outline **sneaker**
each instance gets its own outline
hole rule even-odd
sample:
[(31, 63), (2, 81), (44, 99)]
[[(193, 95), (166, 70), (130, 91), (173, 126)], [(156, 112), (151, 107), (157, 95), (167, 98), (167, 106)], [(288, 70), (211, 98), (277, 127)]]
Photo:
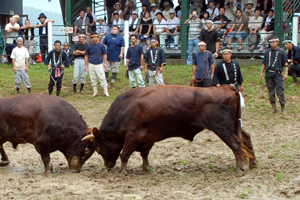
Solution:
[(174, 50), (178, 50), (178, 48), (179, 47), (175, 46)]

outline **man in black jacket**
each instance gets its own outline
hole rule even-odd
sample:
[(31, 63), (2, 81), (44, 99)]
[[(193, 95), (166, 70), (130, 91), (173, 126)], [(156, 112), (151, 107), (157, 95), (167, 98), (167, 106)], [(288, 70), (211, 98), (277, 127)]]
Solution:
[(291, 76), (292, 76), (294, 82), (289, 86), (292, 87), (298, 84), (297, 77), (300, 77), (300, 48), (297, 46), (293, 45), (292, 41), (290, 40), (285, 40), (284, 42), (283, 40), (283, 45), (284, 45), (287, 50), (288, 48), (288, 57), (289, 67), (288, 75)]

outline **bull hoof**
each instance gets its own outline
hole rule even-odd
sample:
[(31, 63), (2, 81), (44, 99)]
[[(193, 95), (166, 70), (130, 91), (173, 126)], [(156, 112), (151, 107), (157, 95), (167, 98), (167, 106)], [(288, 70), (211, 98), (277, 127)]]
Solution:
[(240, 177), (244, 175), (244, 170), (242, 169), (237, 169), (236, 173), (237, 177)]
[(257, 167), (257, 162), (254, 158), (254, 160), (252, 159), (248, 160), (250, 161), (249, 164), (249, 169), (252, 169)]
[(150, 167), (149, 166), (145, 166), (143, 165), (142, 167), (143, 171), (149, 172), (150, 171)]
[(11, 162), (9, 161), (1, 161), (0, 164), (0, 166), (6, 166)]
[(127, 169), (123, 168), (121, 168), (120, 173), (126, 176), (128, 175), (128, 173)]

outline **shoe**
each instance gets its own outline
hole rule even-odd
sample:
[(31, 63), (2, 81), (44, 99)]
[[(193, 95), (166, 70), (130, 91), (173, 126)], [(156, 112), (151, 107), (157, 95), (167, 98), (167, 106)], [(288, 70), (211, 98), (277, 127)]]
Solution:
[(116, 82), (116, 79), (112, 79), (111, 82), (112, 84)]
[(178, 48), (179, 47), (175, 46), (174, 50), (178, 50)]
[(254, 47), (252, 46), (251, 47), (250, 46), (248, 50), (250, 51), (253, 51), (254, 49)]
[(108, 91), (107, 85), (106, 87), (103, 87), (104, 91), (104, 94), (108, 97), (109, 96)]
[(84, 84), (81, 84), (80, 93), (82, 94), (86, 93), (83, 91)]
[(31, 93), (31, 88), (28, 88), (28, 93)]
[(241, 47), (236, 50), (239, 51), (243, 50), (243, 47)]
[(97, 86), (93, 86), (94, 95), (93, 93), (92, 97), (94, 97), (98, 96), (98, 91)]
[(261, 53), (264, 49), (264, 46), (263, 44), (259, 50)]
[(298, 82), (294, 82), (288, 87), (293, 87), (299, 84)]
[(17, 92), (17, 95), (20, 95), (20, 89), (18, 88), (16, 88)]
[(285, 104), (281, 104), (281, 110), (282, 114), (286, 114), (285, 109)]
[(73, 91), (69, 94), (73, 95), (77, 93), (77, 91)]
[(276, 103), (272, 103), (271, 106), (272, 104), (272, 110), (271, 114), (273, 114), (277, 112), (276, 105)]
[(76, 94), (77, 90), (76, 92), (76, 84), (73, 84), (73, 92), (69, 93), (72, 95)]

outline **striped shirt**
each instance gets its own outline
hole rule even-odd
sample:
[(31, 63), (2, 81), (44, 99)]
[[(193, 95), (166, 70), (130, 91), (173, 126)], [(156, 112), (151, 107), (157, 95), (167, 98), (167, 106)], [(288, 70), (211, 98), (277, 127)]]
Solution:
[(200, 36), (200, 23), (197, 19), (195, 22), (192, 20), (190, 20), (189, 23), (189, 35), (188, 39), (191, 40), (193, 40)]

